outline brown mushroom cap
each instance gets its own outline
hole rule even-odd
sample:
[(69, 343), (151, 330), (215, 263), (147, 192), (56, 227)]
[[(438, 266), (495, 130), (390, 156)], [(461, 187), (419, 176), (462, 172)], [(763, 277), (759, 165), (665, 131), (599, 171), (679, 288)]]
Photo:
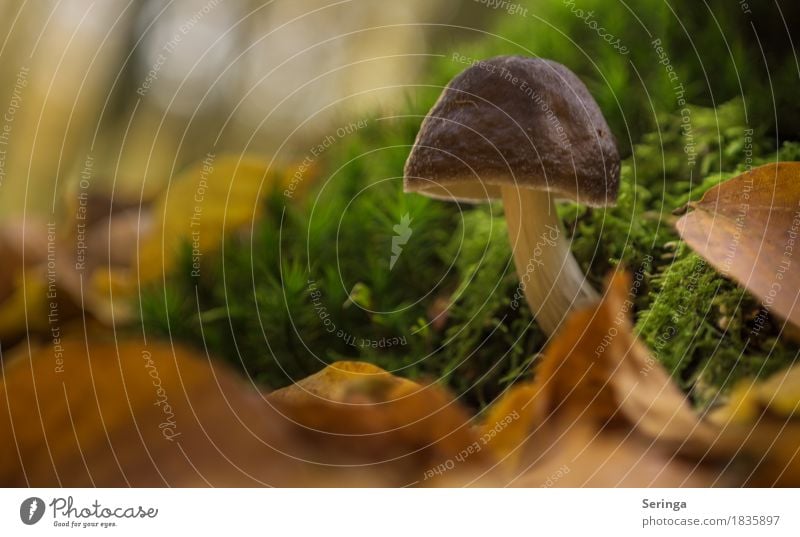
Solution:
[(405, 190), (442, 198), (477, 201), (500, 196), (500, 185), (509, 185), (549, 191), (557, 196), (593, 206), (613, 205), (617, 196), (620, 162), (615, 140), (597, 104), (583, 83), (569, 69), (558, 63), (544, 59), (515, 56), (503, 56), (476, 63), (451, 81), (423, 122), (405, 167)]

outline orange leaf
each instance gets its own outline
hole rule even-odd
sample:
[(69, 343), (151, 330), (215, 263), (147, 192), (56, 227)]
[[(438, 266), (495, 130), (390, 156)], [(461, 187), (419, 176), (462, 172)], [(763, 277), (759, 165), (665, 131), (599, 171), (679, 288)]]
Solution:
[(699, 202), (689, 204), (693, 210), (678, 220), (677, 228), (682, 238), (725, 276), (735, 279), (761, 300), (765, 307), (800, 327), (800, 274), (795, 257), (800, 249), (800, 162), (781, 162), (762, 166), (733, 178), (710, 189)]
[(130, 341), (114, 345), (114, 340), (95, 335), (87, 342), (74, 337), (34, 349), (29, 355), (25, 346), (4, 357), (0, 399), (0, 467), (0, 483), (7, 486), (172, 486), (288, 484), (297, 478), (290, 473), (298, 465), (272, 448), (285, 434), (285, 423), (264, 403), (259, 393), (222, 366), (211, 367), (209, 361), (181, 348)]
[(503, 459), (507, 478), (511, 483), (527, 486), (669, 486), (710, 483), (715, 477), (716, 466), (700, 463), (713, 439), (711, 428), (700, 420), (662, 367), (635, 338), (630, 320), (629, 279), (619, 272), (610, 281), (606, 294), (598, 306), (573, 312), (548, 348), (533, 382), (514, 387), (490, 411), (481, 431), (498, 457)]
[[(257, 388), (229, 370), (183, 348), (129, 340), (116, 344), (112, 337), (91, 333), (88, 341), (68, 337), (56, 346), (22, 347), (3, 357), (0, 390), (0, 486), (9, 486), (351, 486), (394, 486), (463, 481), (470, 471), (486, 467), (488, 453), (476, 454), (452, 472), (435, 471), (441, 465), (450, 466), (463, 448), (476, 440), (468, 414), (440, 389), (399, 379), (370, 365), (338, 365), (301, 383), (306, 392), (286, 390), (266, 397)], [(336, 394), (339, 402), (306, 395), (313, 390), (322, 395)], [(365, 371), (375, 372), (372, 382), (356, 378)]]
[(269, 399), (278, 402), (300, 402), (313, 400), (344, 401), (354, 393), (366, 393), (375, 388), (384, 389), (405, 387), (410, 392), (420, 388), (416, 383), (397, 377), (374, 365), (366, 362), (344, 361), (338, 361), (328, 366), (322, 370), (287, 387), (275, 391), (268, 395)]

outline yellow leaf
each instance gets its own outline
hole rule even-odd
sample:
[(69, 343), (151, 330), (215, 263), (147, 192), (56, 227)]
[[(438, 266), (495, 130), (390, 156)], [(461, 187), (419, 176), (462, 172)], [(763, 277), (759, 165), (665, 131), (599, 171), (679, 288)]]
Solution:
[(800, 366), (796, 366), (773, 375), (765, 381), (758, 383), (750, 381), (742, 381), (732, 392), (730, 398), (726, 405), (713, 413), (713, 417), (717, 422), (724, 423), (731, 421), (746, 423), (757, 420), (765, 411), (783, 418), (800, 418)]
[(620, 272), (610, 279), (606, 293), (598, 306), (576, 311), (570, 316), (546, 350), (533, 381), (513, 387), (489, 412), (482, 426), (481, 435), (504, 464), (507, 479), (529, 486), (559, 482), (559, 486), (602, 485), (675, 485), (684, 482), (698, 484), (711, 477), (709, 468), (673, 463), (674, 456), (702, 453), (713, 437), (712, 432), (694, 412), (662, 367), (635, 338), (630, 320), (629, 279)]
[(182, 245), (187, 244), (191, 245), (198, 272), (206, 256), (218, 250), (224, 235), (232, 230), (251, 224), (257, 217), (261, 210), (260, 196), (276, 185), (270, 184), (268, 176), (268, 164), (260, 158), (232, 155), (223, 155), (216, 158), (208, 158), (179, 175), (168, 187), (155, 203), (152, 210), (154, 226), (152, 232), (142, 239), (138, 264), (138, 283), (150, 281), (170, 273)]
[(385, 392), (398, 389), (406, 389), (410, 392), (421, 388), (416, 383), (393, 375), (374, 365), (366, 362), (344, 361), (338, 361), (326, 367), (319, 372), (303, 379), (287, 387), (273, 392), (268, 396), (272, 401), (297, 402), (314, 399), (333, 401), (341, 401), (345, 400), (354, 393), (374, 393), (378, 390)]

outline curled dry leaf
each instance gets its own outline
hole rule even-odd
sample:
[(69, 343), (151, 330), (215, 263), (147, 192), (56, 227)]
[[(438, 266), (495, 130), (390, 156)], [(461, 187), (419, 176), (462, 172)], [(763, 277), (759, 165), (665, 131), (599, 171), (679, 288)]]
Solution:
[(367, 362), (345, 361), (338, 361), (326, 367), (322, 370), (288, 386), (270, 393), (268, 398), (274, 402), (295, 403), (317, 399), (325, 401), (343, 401), (348, 399), (351, 395), (359, 393), (384, 392), (389, 389), (404, 388), (411, 392), (419, 388), (418, 384), (391, 374), (381, 368)]
[(514, 387), (489, 411), (483, 426), (483, 436), (492, 438), (492, 448), (502, 460), (507, 482), (523, 486), (700, 486), (714, 482), (720, 469), (706, 454), (714, 438), (713, 430), (697, 416), (663, 368), (635, 338), (629, 317), (632, 304), (628, 293), (629, 279), (619, 272), (610, 281), (607, 291), (599, 305), (573, 313), (546, 351), (533, 382)]
[[(0, 485), (7, 486), (351, 486), (399, 486), (424, 481), (426, 472), (475, 440), (469, 416), (439, 389), (400, 380), (370, 365), (337, 365), (303, 383), (305, 393), (335, 394), (338, 400), (293, 396), (289, 390), (267, 396), (226, 368), (186, 349), (129, 340), (117, 345), (111, 337), (94, 334), (88, 342), (71, 338), (62, 341), (63, 363), (57, 361), (53, 347), (41, 346), (28, 354), (25, 346), (3, 358), (0, 394), (0, 472)], [(378, 381), (362, 381), (365, 370)], [(474, 464), (486, 456), (476, 455)]]
[(348, 467), (350, 473), (360, 481), (378, 481), (395, 486), (417, 485), (421, 486), (462, 485), (472, 481), (489, 469), (494, 460), (492, 453), (481, 448), (470, 414), (442, 389), (432, 385), (423, 385), (394, 376), (374, 365), (356, 362), (337, 362), (290, 387), (272, 393), (268, 398), (281, 413), (297, 425), (297, 446), (304, 446), (303, 457), (318, 464)]
[(689, 205), (692, 210), (677, 221), (677, 229), (684, 240), (724, 275), (735, 279), (761, 300), (765, 308), (800, 327), (800, 271), (797, 267), (800, 246), (800, 162), (780, 162), (761, 166), (722, 183), (707, 191), (700, 201)]

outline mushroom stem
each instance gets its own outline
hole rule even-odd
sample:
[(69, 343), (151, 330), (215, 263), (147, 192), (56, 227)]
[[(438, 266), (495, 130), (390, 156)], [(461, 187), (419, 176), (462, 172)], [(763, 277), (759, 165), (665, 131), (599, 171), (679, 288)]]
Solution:
[(568, 312), (598, 298), (598, 294), (587, 281), (571, 251), (563, 226), (557, 214), (555, 206), (548, 192), (508, 185), (501, 188), (510, 241), (521, 288), (540, 327), (549, 335), (556, 331)]

